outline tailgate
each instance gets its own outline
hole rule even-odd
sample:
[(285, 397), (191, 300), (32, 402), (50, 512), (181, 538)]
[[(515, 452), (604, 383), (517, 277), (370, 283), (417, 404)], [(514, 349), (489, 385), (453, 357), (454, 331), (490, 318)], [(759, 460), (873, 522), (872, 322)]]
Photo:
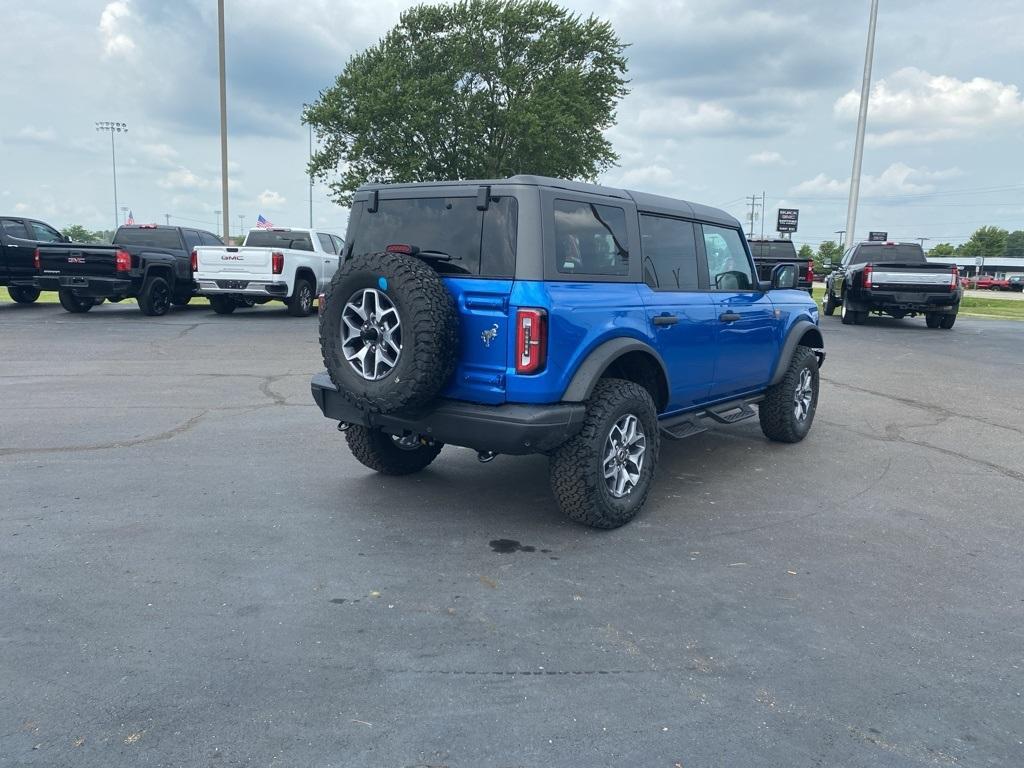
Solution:
[(214, 275), (224, 275), (256, 277), (268, 277), (271, 273), (271, 255), (274, 249), (255, 247), (211, 247), (197, 247), (197, 275), (207, 276)]
[(39, 248), (41, 274), (49, 275), (105, 277), (115, 275), (115, 254), (119, 248), (115, 246), (91, 246), (77, 247), (72, 244), (67, 246)]
[(956, 286), (958, 279), (955, 272), (948, 268), (928, 266), (905, 266), (889, 263), (871, 265), (871, 284), (874, 289), (892, 289), (922, 292), (926, 291), (945, 292), (950, 290), (950, 286)]

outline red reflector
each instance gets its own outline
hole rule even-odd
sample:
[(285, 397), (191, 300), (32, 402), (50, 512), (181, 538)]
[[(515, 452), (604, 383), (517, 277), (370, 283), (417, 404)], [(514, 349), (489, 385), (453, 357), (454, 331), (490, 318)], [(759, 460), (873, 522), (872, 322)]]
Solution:
[(196, 250), (192, 250), (190, 256), (190, 267), (192, 272), (198, 271), (198, 255)]
[(532, 374), (543, 370), (546, 362), (547, 340), (548, 331), (547, 324), (547, 314), (545, 310), (532, 308), (518, 309), (516, 325), (516, 372), (520, 374)]
[(127, 251), (119, 249), (115, 255), (115, 270), (119, 272), (131, 271), (131, 256)]
[(281, 252), (272, 252), (272, 274), (282, 274), (284, 267), (284, 254)]
[(863, 273), (863, 286), (866, 290), (872, 288), (872, 275), (873, 269), (871, 265), (869, 265), (864, 268)]
[(409, 255), (413, 255), (414, 251), (413, 246), (406, 244), (390, 244), (386, 246), (385, 250), (390, 253), (399, 253)]
[(34, 252), (33, 263), (34, 263), (34, 267), (37, 271), (41, 271), (41, 262), (40, 249), (36, 248)]
[(807, 265), (807, 272), (809, 281), (813, 282), (814, 274), (814, 265), (813, 260), (808, 260)]

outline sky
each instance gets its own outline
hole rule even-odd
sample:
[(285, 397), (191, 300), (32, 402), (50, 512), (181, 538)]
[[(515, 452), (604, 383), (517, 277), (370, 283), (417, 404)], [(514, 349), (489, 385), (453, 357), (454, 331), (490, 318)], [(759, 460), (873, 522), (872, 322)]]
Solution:
[[(750, 195), (766, 194), (765, 232), (771, 234), (779, 206), (801, 210), (796, 242), (816, 246), (844, 227), (870, 3), (866, 0), (832, 2), (725, 0), (596, 0), (566, 6), (609, 20), (628, 47), (630, 90), (608, 135), (621, 160), (600, 181), (722, 207), (743, 221)], [(216, 2), (209, 0), (0, 0), (6, 28), (0, 98), (0, 213), (33, 216), (60, 227), (110, 228), (114, 222), (110, 135), (95, 131), (95, 121), (123, 121), (129, 130), (116, 136), (118, 199), (140, 223), (169, 221), (219, 231), (220, 177)], [(1024, 229), (1024, 4), (1017, 0), (881, 0), (857, 236), (882, 229), (893, 239), (960, 243), (982, 224)], [(226, 0), (231, 233), (253, 226), (259, 213), (280, 226), (307, 226), (309, 219), (308, 134), (300, 119), (302, 107), (329, 86), (353, 54), (378, 41), (410, 3), (382, 0), (370, 3), (347, 0)], [(324, 184), (313, 188), (313, 224), (343, 234), (348, 212), (331, 201)]]

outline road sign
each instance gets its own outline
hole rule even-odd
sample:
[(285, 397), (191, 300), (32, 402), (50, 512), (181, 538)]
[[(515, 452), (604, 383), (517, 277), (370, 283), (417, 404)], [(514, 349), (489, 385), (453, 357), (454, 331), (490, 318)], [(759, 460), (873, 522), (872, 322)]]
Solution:
[(793, 233), (797, 231), (798, 225), (799, 209), (779, 208), (777, 216), (777, 231), (780, 233)]
[(979, 256), (975, 258), (975, 265), (976, 267), (980, 267), (983, 265), (983, 261), (982, 257)]
[(870, 231), (868, 239), (871, 242), (886, 242), (888, 239), (888, 232)]

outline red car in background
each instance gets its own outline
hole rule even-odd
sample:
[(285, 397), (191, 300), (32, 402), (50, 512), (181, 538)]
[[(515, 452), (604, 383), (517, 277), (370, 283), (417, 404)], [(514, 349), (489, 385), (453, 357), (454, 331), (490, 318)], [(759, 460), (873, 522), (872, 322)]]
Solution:
[(1011, 290), (1008, 279), (998, 279), (987, 275), (983, 275), (976, 280), (974, 287), (981, 290), (987, 289), (992, 290)]

